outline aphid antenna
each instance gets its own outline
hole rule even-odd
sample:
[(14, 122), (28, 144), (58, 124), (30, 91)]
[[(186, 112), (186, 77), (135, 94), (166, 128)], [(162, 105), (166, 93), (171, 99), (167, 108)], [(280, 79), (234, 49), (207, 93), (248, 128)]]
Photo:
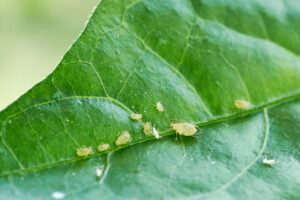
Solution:
[(194, 135), (190, 137), (192, 137), (196, 139), (198, 139), (202, 136), (199, 136), (202, 134), (197, 134), (198, 132)]
[(175, 139), (175, 141), (178, 142), (178, 135), (179, 135), (175, 130), (175, 136), (176, 134)]

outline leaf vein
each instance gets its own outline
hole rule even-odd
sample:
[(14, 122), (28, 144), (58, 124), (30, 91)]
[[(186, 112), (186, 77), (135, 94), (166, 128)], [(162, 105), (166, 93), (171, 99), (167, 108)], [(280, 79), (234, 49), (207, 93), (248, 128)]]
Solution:
[(251, 101), (251, 99), (248, 88), (245, 82), (236, 66), (229, 62), (229, 60), (220, 52), (219, 54), (220, 56), (230, 68), (232, 68), (238, 77), (244, 89), (246, 95), (249, 101)]
[(4, 148), (6, 148), (11, 155), (18, 165), (20, 169), (20, 170), (24, 170), (25, 168), (22, 163), (18, 158), (14, 152), (13, 149), (10, 148), (6, 142), (5, 143), (4, 137), (1, 137), (1, 141), (4, 146)]
[(178, 69), (171, 64), (162, 57), (147, 44), (146, 43), (145, 41), (134, 33), (133, 33), (128, 29), (124, 27), (128, 32), (129, 33), (131, 34), (144, 45), (147, 50), (148, 50), (160, 60), (164, 63), (175, 73), (181, 78), (192, 91), (194, 94), (198, 99), (201, 105), (204, 110), (208, 115), (211, 118), (213, 118), (213, 116), (211, 112), (210, 112), (208, 108), (204, 103), (201, 97), (197, 91), (193, 86), (181, 73)]
[(200, 194), (200, 196), (209, 195), (215, 193), (220, 192), (226, 189), (239, 179), (241, 177), (248, 172), (248, 171), (251, 167), (255, 165), (258, 160), (262, 155), (266, 147), (269, 134), (269, 121), (267, 108), (264, 108), (263, 110), (263, 114), (264, 118), (265, 128), (263, 140), (261, 147), (257, 155), (252, 162), (248, 165), (239, 173), (235, 176), (228, 182), (217, 189), (206, 193)]
[(186, 53), (187, 49), (188, 50), (190, 43), (189, 45), (189, 41), (191, 37), (193, 27), (199, 22), (199, 21), (198, 17), (195, 22), (191, 25), (189, 29), (186, 37), (185, 38), (186, 42), (186, 46), (184, 47), (182, 55), (179, 61), (176, 66), (177, 68), (180, 67), (184, 60)]
[[(223, 116), (217, 119), (196, 123), (197, 126), (203, 126), (228, 120), (247, 115), (254, 112), (259, 111), (262, 109), (266, 109), (266, 107), (269, 107), (276, 104), (280, 104), (280, 103), (300, 97), (300, 92), (296, 93), (287, 97), (278, 99), (270, 103), (267, 103), (255, 108), (232, 115)], [(11, 171), (6, 173), (6, 172), (0, 174), (0, 177), (7, 176), (24, 172), (29, 172), (55, 166), (62, 164), (70, 163), (82, 160), (87, 158), (77, 157), (76, 157), (72, 159), (63, 160), (53, 163), (44, 164), (42, 165), (30, 168), (25, 168), (23, 167), (18, 170)], [(148, 137), (132, 143), (131, 142), (129, 146), (130, 146), (141, 143), (147, 141), (155, 139), (154, 135), (153, 137)], [(162, 131), (160, 135), (163, 136), (167, 136), (172, 135), (175, 133), (169, 128), (164, 131)], [(114, 152), (124, 148), (128, 146), (125, 146), (126, 145), (113, 149), (109, 152)], [(98, 153), (92, 155), (88, 157), (89, 158), (105, 154), (103, 153)], [(107, 99), (107, 97), (95, 97), (98, 98), (102, 98)], [(51, 101), (52, 104), (56, 101)], [(48, 104), (46, 103), (48, 102), (44, 103), (42, 104)], [(15, 156), (14, 158), (18, 160)], [(89, 98), (93, 98), (91, 97), (86, 97)], [(3, 138), (2, 136), (2, 140), (3, 142)], [(15, 115), (19, 113), (14, 114)], [(12, 151), (9, 152), (12, 153)]]

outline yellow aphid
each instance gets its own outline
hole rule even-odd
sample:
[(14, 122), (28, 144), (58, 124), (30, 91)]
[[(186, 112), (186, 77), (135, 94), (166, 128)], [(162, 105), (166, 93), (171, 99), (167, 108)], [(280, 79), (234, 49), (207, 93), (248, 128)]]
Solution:
[(131, 114), (131, 119), (134, 120), (138, 120), (142, 118), (142, 114), (138, 114), (135, 113)]
[(144, 126), (144, 131), (145, 135), (147, 135), (151, 134), (152, 130), (152, 127), (150, 122), (146, 122)]
[(163, 112), (164, 110), (164, 108), (160, 101), (156, 103), (156, 108), (159, 112)]
[(236, 100), (234, 104), (235, 104), (236, 108), (241, 109), (246, 109), (250, 106), (250, 102), (249, 102), (245, 100)]
[(91, 154), (93, 152), (91, 147), (84, 147), (77, 149), (77, 155), (80, 156), (87, 156)]
[(98, 146), (98, 150), (100, 151), (104, 151), (110, 148), (110, 145), (108, 144), (102, 144)]
[(197, 131), (196, 127), (192, 124), (191, 123), (187, 123), (183, 122), (185, 123), (172, 123), (170, 124), (173, 130), (174, 130), (180, 135), (189, 136), (193, 136)]
[(127, 143), (131, 140), (131, 136), (128, 131), (124, 131), (117, 139), (115, 143), (119, 146)]

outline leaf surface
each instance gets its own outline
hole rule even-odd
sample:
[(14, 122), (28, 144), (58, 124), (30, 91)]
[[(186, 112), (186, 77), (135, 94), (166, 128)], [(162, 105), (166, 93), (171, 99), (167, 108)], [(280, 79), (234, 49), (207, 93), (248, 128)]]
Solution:
[[(281, 199), (299, 199), (300, 165), (299, 136), (299, 119), (300, 109), (300, 100), (286, 104), (240, 118), (207, 126), (201, 128), (201, 132), (195, 137), (181, 137), (169, 136), (157, 141), (150, 141), (98, 157), (36, 171), (2, 178), (0, 183), (1, 199), (51, 199), (51, 193), (59, 191), (66, 195), (64, 199), (92, 199), (96, 198), (107, 199), (172, 199), (176, 198), (185, 199)], [(272, 167), (262, 163), (264, 157), (277, 161)], [(96, 176), (96, 169), (101, 169), (103, 173), (101, 177)]]

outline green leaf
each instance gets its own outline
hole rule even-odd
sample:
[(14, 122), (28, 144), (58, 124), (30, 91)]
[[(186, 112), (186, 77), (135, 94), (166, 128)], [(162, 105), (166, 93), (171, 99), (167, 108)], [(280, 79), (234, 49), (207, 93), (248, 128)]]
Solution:
[[(300, 180), (300, 150), (299, 146), (300, 140), (300, 117), (294, 117), (300, 115), (300, 100), (244, 117), (203, 127), (197, 137), (179, 137), (177, 141), (175, 136), (166, 137), (158, 141), (151, 141), (140, 144), (95, 158), (41, 170), (2, 178), (0, 184), (1, 191), (0, 195), (1, 199), (47, 199), (51, 199), (51, 194), (56, 191), (61, 191), (66, 195), (66, 199), (117, 199), (121, 198), (136, 199), (146, 198), (151, 199), (221, 199), (298, 199), (300, 195), (298, 188)], [(264, 156), (270, 159), (275, 159), (276, 163), (272, 166), (264, 165), (262, 161)], [(99, 178), (95, 177), (97, 168), (103, 170), (103, 175)]]
[[(144, 1), (123, 1), (103, 0), (94, 13), (85, 30), (65, 56), (55, 71), (6, 109), (0, 113), (1, 140), (0, 149), (0, 197), (4, 199), (51, 199), (53, 192), (64, 192), (66, 199), (83, 199), (151, 198), (190, 198), (267, 199), (291, 199), (300, 197), (297, 187), (299, 183), (299, 123), (300, 105), (296, 98), (300, 96), (300, 67), (299, 50), (300, 4), (294, 1), (279, 2), (231, 1), (186, 1), (180, 0)], [(181, 137), (174, 141), (175, 133), (170, 127), (171, 122), (191, 122), (201, 127), (195, 138)], [(144, 122), (151, 122), (163, 136), (174, 135), (157, 140), (152, 135), (146, 136), (143, 132)], [(127, 130), (131, 135), (131, 142), (118, 147), (115, 142), (120, 133)], [(84, 158), (76, 156), (76, 150), (83, 146), (93, 148), (94, 153)], [(251, 103), (250, 108), (238, 109), (234, 105), (236, 100), (245, 100)], [(275, 159), (276, 165), (267, 166), (262, 163), (263, 156)], [(97, 152), (97, 146), (105, 143), (111, 146), (106, 152)], [(132, 113), (140, 113), (144, 117), (136, 122), (129, 118)], [(158, 112), (154, 107), (158, 101), (162, 102), (165, 112)], [(267, 109), (272, 105), (288, 101), (293, 102)], [(96, 177), (96, 168), (104, 171), (100, 177)]]

